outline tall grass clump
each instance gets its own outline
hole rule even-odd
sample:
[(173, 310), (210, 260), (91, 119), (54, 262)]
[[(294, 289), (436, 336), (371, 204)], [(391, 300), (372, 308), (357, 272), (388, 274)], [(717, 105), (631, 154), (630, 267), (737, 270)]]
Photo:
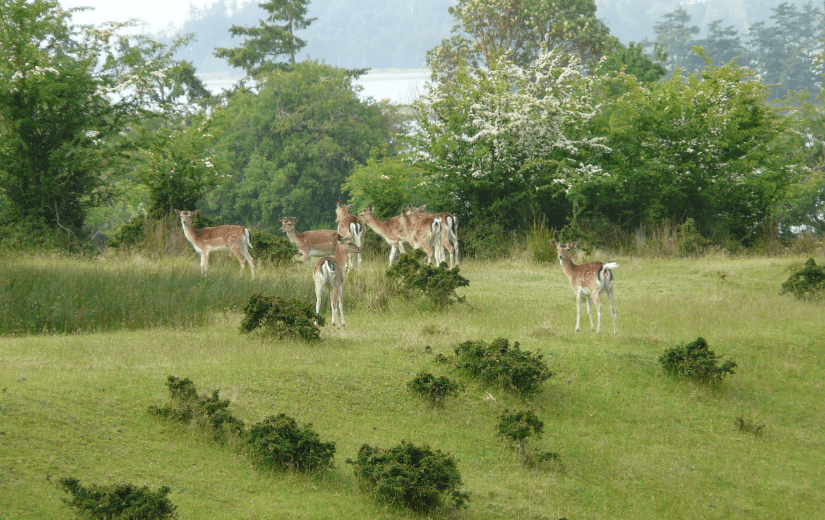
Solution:
[(65, 333), (139, 329), (169, 326), (199, 326), (205, 323), (211, 312), (240, 310), (251, 292), (265, 288), (272, 291), (274, 285), (279, 294), (296, 295), (307, 292), (288, 279), (268, 280), (262, 277), (255, 280), (238, 276), (237, 270), (225, 271), (217, 269), (204, 276), (200, 273), (195, 260), (190, 268), (168, 262), (150, 263), (131, 260), (83, 261), (22, 256), (0, 263), (0, 334)]

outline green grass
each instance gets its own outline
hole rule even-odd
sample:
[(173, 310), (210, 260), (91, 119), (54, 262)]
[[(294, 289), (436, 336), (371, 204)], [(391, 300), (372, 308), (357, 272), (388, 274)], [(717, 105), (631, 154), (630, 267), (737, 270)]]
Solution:
[[(558, 264), (538, 265), (518, 258), (497, 262), (463, 262), (460, 271), (471, 283), (458, 291), (467, 302), (439, 312), (424, 303), (374, 294), (393, 291), (380, 279), (387, 259), (381, 256), (350, 277), (345, 288), (346, 329), (323, 328), (320, 344), (272, 340), (260, 335), (240, 335), (240, 307), (222, 304), (188, 308), (186, 284), (172, 275), (222, 287), (213, 294), (238, 294), (241, 302), (254, 290), (285, 290), (312, 299), (311, 269), (305, 265), (260, 269), (257, 281), (237, 277), (237, 264), (216, 262), (206, 282), (198, 279), (196, 260), (82, 262), (68, 259), (18, 259), (2, 276), (39, 268), (44, 277), (74, 278), (70, 289), (80, 291), (84, 277), (141, 284), (129, 305), (138, 313), (171, 312), (167, 299), (197, 317), (133, 331), (104, 326), (96, 333), (0, 336), (0, 518), (71, 518), (58, 489), (46, 479), (73, 476), (85, 485), (127, 482), (156, 488), (167, 484), (181, 518), (240, 519), (422, 518), (416, 514), (383, 506), (361, 492), (346, 461), (365, 443), (389, 448), (405, 440), (456, 455), (470, 507), (450, 517), (471, 519), (706, 518), (815, 518), (824, 510), (822, 420), (825, 415), (824, 302), (807, 302), (778, 294), (791, 266), (800, 267), (806, 258), (730, 258), (722, 256), (682, 260), (617, 258), (615, 291), (620, 333), (614, 337), (607, 309), (600, 336), (586, 329), (575, 334), (575, 300)], [(147, 407), (168, 403), (167, 375), (192, 378), (201, 394), (217, 388), (232, 401), (230, 411), (249, 425), (281, 412), (313, 426), (323, 440), (336, 442), (336, 468), (322, 475), (258, 472), (244, 455), (194, 430), (149, 415)], [(434, 361), (434, 354), (451, 355), (458, 342), (500, 337), (519, 342), (522, 350), (539, 351), (555, 375), (528, 399), (474, 381)], [(715, 352), (740, 365), (716, 390), (665, 376), (657, 360), (665, 349), (703, 336)], [(558, 452), (562, 464), (542, 471), (525, 467), (495, 432), (499, 414), (505, 409), (532, 409), (544, 423), (544, 436), (534, 444), (538, 450)], [(467, 391), (435, 409), (407, 390), (406, 383), (422, 370), (467, 383)], [(758, 435), (739, 431), (737, 416), (765, 425)], [(94, 289), (83, 289), (82, 307), (95, 307)]]

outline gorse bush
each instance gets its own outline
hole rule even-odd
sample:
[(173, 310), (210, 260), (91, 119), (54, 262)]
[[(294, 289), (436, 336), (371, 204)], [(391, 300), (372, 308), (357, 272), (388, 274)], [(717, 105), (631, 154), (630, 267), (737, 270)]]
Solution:
[(63, 478), (58, 481), (59, 485), (70, 497), (60, 499), (66, 504), (73, 509), (79, 517), (97, 520), (165, 520), (177, 518), (176, 508), (167, 497), (171, 489), (163, 485), (158, 491), (152, 491), (146, 486), (138, 487), (132, 484), (116, 484), (105, 486), (93, 485), (89, 487), (82, 486), (76, 478)]
[(396, 263), (386, 272), (389, 278), (399, 280), (404, 290), (409, 291), (421, 291), (427, 299), (437, 307), (442, 308), (454, 303), (464, 301), (454, 291), (459, 287), (469, 286), (469, 281), (461, 275), (457, 266), (452, 269), (448, 268), (445, 262), (437, 267), (427, 264), (421, 264), (419, 254), (411, 255), (405, 254), (400, 256)]
[(499, 416), (499, 421), (497, 429), (499, 435), (512, 444), (519, 446), (530, 437), (541, 437), (544, 424), (531, 410), (521, 411), (512, 411), (505, 409), (503, 413)]
[(441, 404), (446, 397), (453, 396), (457, 396), (466, 389), (464, 385), (451, 380), (445, 376), (436, 377), (432, 374), (427, 372), (419, 372), (413, 380), (408, 382), (407, 386), (410, 391), (420, 395), (429, 400), (431, 405), (435, 406)]
[(681, 345), (667, 350), (659, 357), (659, 361), (662, 365), (666, 373), (674, 376), (687, 378), (697, 382), (712, 385), (719, 385), (726, 375), (733, 374), (737, 364), (732, 360), (728, 360), (719, 365), (717, 361), (721, 358), (708, 348), (708, 344), (704, 338), (700, 337), (686, 345)]
[(168, 418), (179, 422), (192, 423), (209, 432), (217, 439), (222, 438), (235, 438), (244, 431), (244, 423), (232, 415), (227, 409), (230, 404), (229, 400), (220, 399), (218, 390), (214, 390), (211, 395), (199, 395), (193, 382), (189, 378), (182, 379), (169, 375), (166, 383), (171, 395), (172, 405), (164, 407), (151, 406), (150, 410), (153, 414)]
[(268, 332), (279, 338), (292, 337), (298, 337), (306, 341), (320, 341), (320, 326), (324, 325), (325, 321), (323, 317), (315, 313), (315, 307), (312, 303), (295, 298), (284, 299), (279, 296), (270, 296), (256, 291), (250, 297), (243, 310), (244, 314), (241, 326), (241, 333), (249, 333), (258, 328), (262, 328)]
[(821, 266), (817, 266), (813, 258), (808, 259), (803, 268), (790, 276), (787, 281), (782, 284), (782, 289), (781, 294), (790, 293), (798, 298), (807, 299), (821, 297), (825, 296), (825, 269)]
[(282, 413), (275, 416), (270, 416), (246, 429), (244, 423), (228, 412), (229, 401), (220, 399), (216, 389), (211, 396), (198, 395), (194, 383), (188, 378), (182, 379), (169, 375), (166, 384), (171, 394), (172, 406), (160, 407), (152, 406), (148, 409), (152, 414), (182, 422), (194, 424), (212, 434), (215, 440), (227, 440), (238, 446), (250, 456), (259, 467), (270, 469), (289, 469), (301, 471), (312, 471), (332, 466), (335, 449), (335, 442), (322, 442), (310, 423), (300, 427), (296, 420)]
[(295, 253), (294, 247), (285, 236), (279, 236), (273, 235), (264, 231), (252, 231), (251, 238), (252, 247), (256, 261), (263, 262), (275, 265), (282, 265), (290, 263)]
[(433, 451), (428, 445), (418, 446), (402, 441), (401, 445), (388, 449), (382, 449), (364, 444), (360, 449), (356, 461), (346, 461), (353, 464), (355, 475), (363, 485), (384, 501), (396, 505), (401, 505), (416, 510), (425, 510), (438, 508), (445, 505), (445, 499), (449, 499), (454, 507), (465, 505), (468, 495), (458, 490), (462, 483), (456, 460), (438, 450)]
[(261, 466), (268, 468), (294, 469), (300, 471), (311, 471), (332, 467), (335, 450), (335, 442), (321, 442), (319, 435), (313, 431), (311, 424), (299, 426), (296, 420), (282, 413), (275, 416), (271, 416), (251, 426), (245, 436), (245, 445), (254, 461)]
[(522, 393), (529, 393), (537, 390), (542, 383), (554, 375), (542, 359), (542, 355), (520, 350), (518, 341), (511, 346), (507, 338), (498, 338), (488, 344), (481, 340), (463, 342), (456, 347), (453, 362), (454, 367), (488, 383), (499, 384), (516, 390)]

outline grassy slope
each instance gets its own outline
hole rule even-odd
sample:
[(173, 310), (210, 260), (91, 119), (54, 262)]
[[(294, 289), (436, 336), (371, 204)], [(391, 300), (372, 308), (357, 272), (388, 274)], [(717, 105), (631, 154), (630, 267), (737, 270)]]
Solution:
[[(215, 314), (203, 328), (0, 338), (0, 518), (68, 518), (72, 514), (59, 500), (64, 496), (45, 477), (78, 477), (83, 484), (129, 482), (154, 488), (169, 484), (181, 518), (411, 518), (415, 515), (382, 507), (358, 491), (345, 458), (354, 457), (362, 442), (389, 447), (404, 439), (455, 454), (472, 502), (458, 518), (814, 518), (825, 509), (825, 465), (821, 421), (825, 414), (823, 305), (777, 295), (791, 264), (801, 266), (804, 259), (710, 258), (695, 260), (618, 259), (615, 288), (620, 335), (573, 332), (576, 305), (560, 267), (517, 261), (462, 264), (461, 271), (472, 283), (461, 291), (468, 302), (440, 315), (414, 303), (392, 301), (385, 312), (372, 312), (365, 297), (347, 306), (347, 329), (324, 328), (320, 345), (280, 342), (238, 335), (239, 314)], [(153, 418), (145, 411), (149, 405), (167, 403), (165, 380), (169, 374), (193, 379), (202, 394), (216, 388), (233, 401), (230, 410), (249, 424), (281, 411), (313, 426), (323, 439), (337, 442), (336, 468), (327, 475), (261, 474), (231, 448), (217, 446), (197, 432)], [(463, 379), (435, 362), (424, 346), (448, 356), (459, 341), (500, 337), (520, 342), (522, 349), (541, 352), (556, 375), (545, 384), (543, 392), (527, 400), (469, 381), (467, 393), (433, 410), (404, 389), (419, 369)], [(740, 368), (715, 391), (663, 377), (657, 358), (664, 349), (702, 335), (716, 352), (735, 359)], [(493, 431), (502, 409), (531, 408), (546, 422), (539, 448), (560, 453), (563, 466), (545, 471), (524, 468)], [(733, 421), (738, 414), (767, 426), (759, 437), (737, 431)], [(277, 276), (296, 277), (311, 285), (308, 267), (295, 266)], [(376, 262), (367, 269), (367, 280), (383, 267)], [(352, 280), (348, 290), (371, 285)], [(604, 331), (613, 327), (605, 310)]]

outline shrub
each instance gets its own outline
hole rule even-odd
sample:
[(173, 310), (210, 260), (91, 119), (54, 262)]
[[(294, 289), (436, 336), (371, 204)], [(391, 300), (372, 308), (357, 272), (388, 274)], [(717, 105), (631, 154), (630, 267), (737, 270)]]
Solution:
[(510, 347), (508, 338), (498, 338), (488, 345), (483, 341), (467, 341), (458, 345), (455, 349), (454, 366), (458, 369), (466, 371), (475, 377), (489, 383), (500, 384), (506, 387), (510, 387), (522, 393), (528, 393), (537, 390), (542, 383), (554, 375), (549, 369), (542, 359), (542, 355), (520, 350), (518, 341)]
[(471, 257), (477, 260), (494, 260), (506, 257), (513, 252), (515, 242), (512, 235), (506, 232), (501, 224), (495, 221), (484, 220), (485, 222), (472, 224), (464, 227), (461, 233), (462, 255), (466, 257)]
[(444, 261), (437, 267), (427, 264), (421, 264), (417, 256), (403, 254), (398, 260), (387, 272), (387, 277), (399, 280), (406, 291), (417, 290), (421, 291), (430, 302), (441, 308), (465, 300), (456, 295), (455, 291), (458, 287), (469, 286), (469, 281), (459, 274), (459, 266), (449, 269)]
[(529, 441), (531, 437), (541, 438), (544, 423), (531, 411), (511, 411), (506, 409), (499, 417), (499, 421), (497, 429), (499, 435), (517, 448), (520, 460), (523, 464), (538, 466), (545, 462), (560, 462), (559, 454), (552, 452), (537, 452)]
[(160, 407), (150, 406), (150, 413), (181, 422), (194, 423), (198, 426), (209, 431), (217, 438), (224, 436), (239, 436), (244, 430), (244, 423), (227, 411), (230, 401), (220, 399), (218, 390), (214, 390), (211, 396), (198, 395), (194, 383), (188, 378), (182, 379), (169, 375), (166, 384), (171, 394), (172, 406)]
[(451, 499), (454, 507), (461, 507), (468, 498), (467, 494), (458, 490), (462, 483), (456, 460), (438, 450), (434, 451), (426, 445), (420, 447), (404, 441), (399, 445), (389, 449), (382, 449), (364, 444), (360, 449), (356, 461), (346, 461), (353, 464), (356, 478), (380, 498), (392, 504), (399, 504), (415, 510), (434, 509), (443, 505), (445, 496)]
[(794, 294), (797, 298), (806, 299), (817, 297), (821, 297), (825, 292), (825, 269), (821, 266), (817, 266), (813, 258), (807, 260), (803, 269), (792, 274), (787, 281), (782, 284), (782, 289), (781, 294), (790, 293)]
[(175, 507), (167, 497), (171, 489), (165, 486), (154, 492), (149, 490), (147, 486), (139, 487), (132, 484), (117, 484), (106, 486), (93, 485), (89, 488), (82, 486), (76, 478), (63, 478), (58, 481), (63, 491), (70, 495), (70, 498), (62, 498), (63, 502), (76, 511), (77, 515), (84, 518), (106, 520), (163, 520), (176, 518)]
[(413, 380), (407, 383), (409, 390), (420, 395), (429, 400), (432, 406), (443, 404), (443, 400), (447, 397), (452, 396), (457, 396), (466, 389), (463, 384), (455, 382), (444, 376), (436, 377), (432, 374), (427, 372), (419, 372)]
[(264, 231), (252, 231), (251, 236), (252, 248), (255, 254), (256, 260), (276, 265), (287, 264), (291, 262), (295, 254), (294, 248), (286, 237), (273, 235)]
[(324, 325), (324, 318), (316, 313), (314, 304), (295, 298), (284, 298), (266, 295), (256, 291), (250, 297), (244, 309), (244, 316), (241, 326), (241, 333), (248, 333), (260, 327), (280, 338), (289, 337), (299, 337), (306, 341), (316, 341), (320, 339), (320, 326)]
[(715, 385), (720, 384), (723, 378), (728, 374), (733, 374), (737, 364), (732, 360), (725, 361), (720, 367), (717, 362), (721, 358), (708, 348), (708, 344), (704, 338), (700, 337), (693, 342), (666, 350), (659, 358), (659, 362), (663, 365), (665, 372), (678, 377), (684, 377), (704, 384)]
[(246, 435), (245, 444), (252, 457), (259, 465), (270, 468), (294, 469), (301, 471), (312, 471), (332, 466), (335, 449), (335, 442), (322, 442), (318, 434), (312, 430), (312, 424), (301, 426), (293, 419), (282, 413), (276, 416), (269, 416), (261, 422), (251, 426)]

